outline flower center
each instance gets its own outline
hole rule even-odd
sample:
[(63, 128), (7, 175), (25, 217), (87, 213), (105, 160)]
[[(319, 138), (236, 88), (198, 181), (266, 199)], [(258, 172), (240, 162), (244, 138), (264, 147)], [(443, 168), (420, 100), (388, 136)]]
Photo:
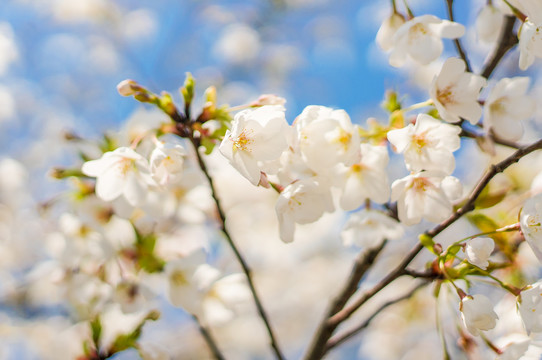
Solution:
[(182, 271), (176, 271), (172, 273), (170, 277), (170, 280), (174, 285), (179, 286), (187, 285), (189, 283), (187, 279)]
[(434, 185), (428, 180), (429, 179), (423, 177), (419, 177), (414, 179), (413, 180), (410, 187), (415, 191), (418, 192), (424, 192), (426, 191)]
[(234, 150), (239, 150), (246, 151), (250, 152), (251, 150), (249, 146), (253, 143), (253, 139), (251, 139), (247, 133), (247, 129), (243, 129), (243, 130), (239, 135), (233, 142), (234, 148)]
[(455, 102), (453, 90), (451, 86), (449, 86), (443, 89), (437, 89), (437, 100), (444, 106), (445, 106), (449, 104), (453, 104)]

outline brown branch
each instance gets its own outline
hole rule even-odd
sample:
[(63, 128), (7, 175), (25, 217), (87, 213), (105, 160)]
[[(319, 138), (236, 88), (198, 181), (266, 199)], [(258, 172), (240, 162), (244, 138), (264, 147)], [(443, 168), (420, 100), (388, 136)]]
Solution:
[(515, 16), (506, 16), (503, 28), (498, 42), (496, 47), (491, 56), (490, 60), (485, 64), (483, 69), (480, 75), (486, 78), (489, 78), (500, 61), (503, 57), (511, 48), (517, 44), (518, 40), (516, 35), (513, 30), (516, 20)]
[[(466, 54), (462, 47), (460, 40), (456, 38), (456, 39), (453, 40), (455, 46), (458, 53), (465, 63), (467, 72), (472, 72), (470, 64)], [(453, 8), (453, 0), (445, 0), (447, 5), (447, 9), (449, 20), (453, 22), (454, 21)]]
[(326, 353), (333, 348), (336, 347), (352, 337), (362, 331), (369, 326), (372, 321), (384, 310), (390, 306), (412, 297), (416, 291), (429, 284), (427, 280), (419, 284), (418, 285), (402, 296), (398, 298), (388, 301), (383, 304), (370, 315), (363, 323), (332, 338), (327, 342), (325, 350)]
[(224, 235), (226, 240), (233, 251), (247, 279), (249, 287), (259, 314), (266, 328), (270, 340), (270, 344), (277, 359), (283, 360), (284, 358), (277, 341), (272, 328), (270, 322), (255, 288), (252, 278), (252, 272), (250, 268), (234, 242), (230, 234), (225, 225), (226, 220), (226, 216), (223, 210), (214, 185), (212, 178), (209, 173), (201, 155), (199, 152), (199, 145), (198, 140), (190, 136), (190, 139), (194, 147), (200, 169), (201, 169), (208, 181), (211, 189), (212, 197), (215, 202), (220, 221), (220, 228)]
[(313, 358), (324, 351), (327, 341), (331, 336), (335, 330), (338, 324), (329, 323), (329, 319), (344, 307), (344, 306), (358, 288), (358, 284), (366, 273), (374, 263), (377, 257), (385, 247), (387, 241), (383, 241), (380, 245), (367, 251), (360, 252), (356, 258), (349, 277), (343, 288), (336, 297), (329, 305), (325, 316), (320, 323), (314, 336), (309, 351), (306, 356), (307, 360)]
[(215, 359), (220, 360), (225, 360), (225, 358), (222, 354), (218, 347), (216, 342), (209, 331), (199, 320), (194, 314), (192, 317), (198, 326), (199, 330), (210, 349)]
[[(490, 130), (489, 137), (495, 144), (497, 144), (512, 148), (517, 149), (521, 148), (521, 145), (515, 142), (503, 139), (502, 139), (497, 136), (491, 131)], [(475, 139), (475, 140), (481, 137), (483, 137), (483, 135), (479, 135), (472, 131), (463, 127), (461, 127), (461, 131), (459, 135), (461, 137), (465, 137)]]
[[(475, 202), (485, 187), (495, 175), (503, 171), (513, 164), (517, 162), (523, 157), (536, 150), (542, 149), (542, 139), (530, 145), (521, 148), (499, 163), (491, 165), (489, 169), (481, 178), (467, 199), (464, 205), (453, 213), (450, 217), (430, 230), (424, 233), (428, 236), (435, 237), (465, 214), (473, 210)], [(405, 269), (423, 248), (422, 243), (417, 243), (409, 252), (405, 258), (383, 279), (372, 288), (366, 291), (359, 297), (327, 320), (327, 326), (334, 329), (347, 319), (370, 299), (392, 282), (402, 276), (410, 273)], [(309, 354), (305, 359), (309, 360), (321, 359), (325, 354), (325, 347), (319, 347), (319, 352), (312, 349)]]

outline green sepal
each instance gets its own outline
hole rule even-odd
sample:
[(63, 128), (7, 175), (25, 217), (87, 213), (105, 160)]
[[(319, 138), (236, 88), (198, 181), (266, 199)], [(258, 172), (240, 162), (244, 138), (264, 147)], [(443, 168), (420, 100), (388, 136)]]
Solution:
[(433, 118), (440, 119), (440, 117), (437, 109), (435, 108), (432, 109), (426, 112), (426, 114), (432, 116)]
[(194, 97), (195, 81), (195, 80), (190, 72), (187, 72), (183, 87), (180, 90), (182, 96), (184, 101), (185, 107), (185, 108), (190, 106)]
[(402, 106), (398, 99), (398, 95), (397, 92), (393, 91), (387, 91), (385, 95), (385, 98), (381, 105), (383, 109), (384, 109), (391, 113), (402, 108)]
[(167, 114), (171, 116), (175, 115), (177, 113), (177, 109), (173, 101), (171, 94), (168, 93), (164, 91), (161, 94), (161, 96), (158, 100), (157, 104), (159, 108)]
[(421, 244), (431, 252), (436, 255), (439, 255), (435, 252), (434, 248), (435, 242), (434, 244), (433, 237), (432, 237), (424, 233), (420, 235), (419, 236), (419, 240)]
[(456, 254), (461, 250), (462, 246), (460, 245), (452, 245), (446, 250), (446, 254), (444, 259), (442, 260), (445, 262), (449, 262), (447, 261), (451, 260), (455, 259)]
[(102, 327), (101, 320), (99, 316), (96, 316), (94, 319), (89, 322), (91, 330), (92, 339), (97, 349), (99, 346), (102, 331)]
[(496, 192), (490, 193), (490, 187), (486, 186), (482, 191), (478, 197), (475, 202), (475, 209), (483, 209), (491, 207), (496, 205), (502, 201), (506, 196), (509, 190), (503, 190)]
[(206, 155), (210, 155), (214, 149), (215, 145), (216, 147), (216, 142), (211, 139), (212, 138), (207, 137), (203, 137), (202, 136), (200, 145), (204, 147), (205, 149), (205, 153)]
[(391, 127), (379, 123), (376, 119), (369, 118), (367, 121), (368, 130), (363, 129), (360, 125), (358, 128), (358, 130), (360, 137), (366, 139), (370, 143), (374, 145), (381, 145), (387, 142), (387, 134)]
[(155, 321), (159, 319), (160, 315), (159, 311), (153, 310), (147, 314), (133, 331), (127, 334), (122, 334), (118, 336), (114, 341), (109, 351), (111, 355), (130, 348), (137, 348), (137, 341), (138, 341), (142, 331), (142, 328), (147, 320)]
[(149, 273), (159, 272), (163, 271), (165, 265), (165, 261), (159, 258), (154, 254), (154, 250), (156, 242), (156, 235), (153, 233), (144, 235), (137, 231), (134, 226), (134, 230), (136, 234), (136, 245), (137, 265), (143, 270)]

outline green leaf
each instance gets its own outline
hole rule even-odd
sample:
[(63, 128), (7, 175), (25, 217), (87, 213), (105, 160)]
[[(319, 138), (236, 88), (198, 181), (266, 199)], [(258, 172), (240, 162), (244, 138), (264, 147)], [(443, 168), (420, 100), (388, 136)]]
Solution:
[[(502, 228), (494, 220), (483, 214), (479, 212), (471, 213), (472, 214), (467, 215), (467, 219), (474, 225), (483, 232), (491, 232), (497, 229)], [(509, 243), (508, 239), (510, 235), (507, 233), (497, 233), (493, 234), (485, 235), (491, 238), (495, 241), (496, 245), (509, 259), (513, 259), (513, 244)]]
[(509, 191), (510, 190), (506, 189), (496, 192), (490, 193), (490, 187), (486, 186), (478, 197), (475, 202), (475, 209), (483, 209), (491, 207), (496, 205), (502, 201), (506, 196)]

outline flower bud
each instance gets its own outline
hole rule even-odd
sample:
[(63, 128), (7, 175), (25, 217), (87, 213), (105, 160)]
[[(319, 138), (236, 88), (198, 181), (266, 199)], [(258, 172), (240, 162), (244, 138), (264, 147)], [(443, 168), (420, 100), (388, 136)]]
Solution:
[(465, 326), (472, 335), (478, 335), (480, 330), (484, 331), (492, 329), (496, 326), (496, 320), (499, 318), (493, 309), (493, 305), (490, 300), (486, 296), (479, 294), (476, 295), (466, 296), (461, 300), (460, 309)]
[(395, 13), (386, 19), (385, 19), (378, 31), (376, 37), (376, 42), (385, 52), (391, 49), (393, 42), (393, 36), (399, 27), (405, 23), (404, 17), (399, 14)]
[(489, 264), (488, 260), (495, 246), (494, 242), (491, 238), (481, 237), (472, 239), (466, 244), (465, 252), (468, 262), (484, 270), (486, 270)]
[(490, 43), (494, 42), (498, 39), (504, 19), (503, 15), (495, 6), (491, 5), (486, 5), (478, 14), (475, 25), (477, 34), (479, 39), (484, 42)]
[(286, 102), (284, 98), (277, 96), (273, 94), (263, 94), (255, 101), (251, 104), (251, 106), (255, 106), (274, 105), (280, 105), (284, 106)]
[(138, 83), (133, 80), (129, 79), (128, 79), (121, 81), (117, 86), (117, 90), (121, 96), (130, 96), (135, 94), (135, 93), (144, 91), (144, 87), (143, 89)]

